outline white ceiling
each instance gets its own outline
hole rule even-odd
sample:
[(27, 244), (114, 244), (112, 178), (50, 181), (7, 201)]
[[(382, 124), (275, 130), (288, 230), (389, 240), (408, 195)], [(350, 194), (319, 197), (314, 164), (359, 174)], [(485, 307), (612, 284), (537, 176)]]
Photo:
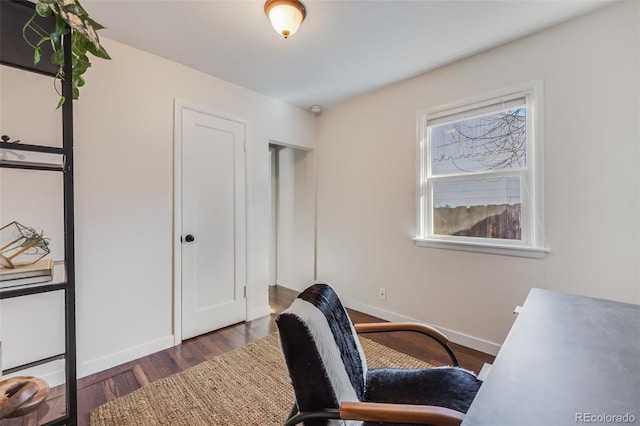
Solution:
[(319, 103), (325, 109), (367, 92), (425, 72), (456, 60), (542, 29), (607, 4), (613, 0), (422, 0), (405, 1), (393, 0), (303, 0), (308, 14), (298, 32), (285, 40), (272, 29), (263, 9), (264, 1), (242, 0), (126, 0), (84, 0), (83, 5), (94, 19), (107, 27), (98, 34), (180, 63), (266, 95), (303, 108)]

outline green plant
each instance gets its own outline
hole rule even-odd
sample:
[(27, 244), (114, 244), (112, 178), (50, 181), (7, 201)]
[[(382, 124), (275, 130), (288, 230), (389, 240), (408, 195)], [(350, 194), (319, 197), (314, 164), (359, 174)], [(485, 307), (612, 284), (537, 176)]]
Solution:
[[(83, 75), (91, 65), (87, 54), (90, 53), (98, 58), (111, 59), (108, 53), (100, 43), (96, 32), (104, 27), (89, 17), (88, 13), (80, 4), (78, 0), (36, 0), (34, 15), (26, 23), (23, 28), (23, 38), (34, 50), (34, 64), (38, 63), (42, 56), (42, 43), (50, 42), (53, 52), (50, 59), (52, 63), (59, 66), (55, 80), (68, 78), (64, 74), (63, 36), (71, 32), (72, 56), (72, 99), (79, 99), (79, 88), (86, 84)], [(44, 17), (55, 16), (55, 30), (50, 34), (35, 22), (36, 15)], [(59, 88), (55, 86), (58, 93), (61, 97), (57, 107), (64, 105), (65, 99)], [(34, 43), (29, 40), (30, 31), (40, 38)]]

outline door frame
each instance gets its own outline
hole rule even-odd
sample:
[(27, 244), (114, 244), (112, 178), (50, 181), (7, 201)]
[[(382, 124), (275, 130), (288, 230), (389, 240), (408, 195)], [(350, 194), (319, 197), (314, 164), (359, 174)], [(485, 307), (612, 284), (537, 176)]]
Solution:
[[(245, 184), (244, 192), (245, 212), (244, 225), (246, 231), (247, 225), (247, 178), (248, 174), (246, 157), (249, 128), (247, 121), (237, 117), (209, 108), (183, 101), (179, 99), (174, 99), (174, 115), (173, 119), (174, 127), (173, 184), (173, 248), (172, 252), (173, 268), (173, 326), (174, 346), (182, 343), (182, 245), (181, 241), (182, 231), (182, 124), (183, 110), (189, 110), (213, 116), (222, 119), (243, 124), (245, 129), (244, 152), (244, 178)], [(248, 258), (247, 249), (245, 249), (245, 276), (247, 276)], [(246, 291), (245, 304), (248, 308), (250, 292)], [(247, 247), (247, 235), (245, 231), (245, 247)], [(247, 281), (244, 286), (249, 286)]]

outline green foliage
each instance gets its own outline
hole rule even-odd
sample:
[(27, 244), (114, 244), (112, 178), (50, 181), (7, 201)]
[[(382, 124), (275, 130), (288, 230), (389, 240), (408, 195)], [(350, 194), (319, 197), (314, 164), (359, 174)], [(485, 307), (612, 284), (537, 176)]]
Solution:
[[(71, 33), (72, 53), (72, 93), (73, 99), (78, 99), (80, 87), (84, 86), (85, 82), (83, 75), (91, 65), (88, 54), (104, 59), (111, 59), (108, 53), (100, 43), (96, 31), (105, 28), (89, 17), (87, 12), (80, 4), (78, 0), (37, 0), (34, 14), (23, 27), (23, 38), (34, 50), (34, 64), (39, 63), (42, 58), (42, 43), (50, 42), (53, 52), (50, 58), (50, 62), (59, 66), (56, 76), (56, 80), (62, 80), (68, 77), (64, 75), (63, 35)], [(44, 17), (55, 16), (56, 24), (53, 33), (48, 33), (36, 23), (35, 19), (38, 15)], [(56, 91), (61, 95), (58, 108), (64, 104), (65, 99), (56, 85)], [(34, 43), (28, 37), (33, 34), (38, 37), (38, 41)]]

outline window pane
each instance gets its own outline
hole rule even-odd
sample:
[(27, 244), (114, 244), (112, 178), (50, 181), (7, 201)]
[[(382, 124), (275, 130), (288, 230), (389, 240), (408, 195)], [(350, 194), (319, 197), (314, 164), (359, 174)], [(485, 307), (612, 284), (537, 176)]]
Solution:
[(521, 170), (526, 168), (526, 107), (501, 112), (431, 127), (430, 131), (431, 145), (431, 175), (440, 175), (457, 173), (511, 169)]
[(433, 234), (442, 235), (518, 240), (522, 240), (521, 219), (521, 182), (519, 177), (498, 177), (494, 178), (479, 178), (457, 179), (453, 181), (441, 181), (433, 183)]

